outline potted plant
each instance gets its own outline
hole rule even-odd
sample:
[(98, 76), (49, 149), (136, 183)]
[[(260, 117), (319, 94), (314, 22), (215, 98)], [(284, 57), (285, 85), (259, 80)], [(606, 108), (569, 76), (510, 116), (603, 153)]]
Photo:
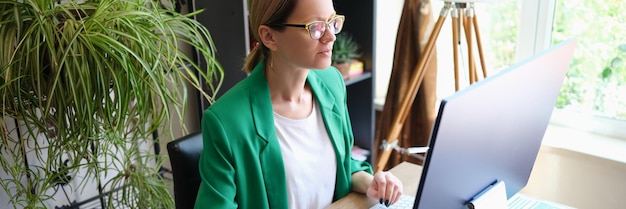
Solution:
[(359, 48), (358, 44), (349, 33), (344, 32), (337, 34), (333, 47), (331, 61), (332, 59), (332, 65), (338, 69), (346, 80), (349, 78), (349, 74), (350, 68), (354, 59), (360, 58), (361, 55), (358, 52)]
[[(166, 123), (175, 114), (182, 118), (185, 111), (187, 93), (186, 88), (176, 88), (188, 85), (199, 91), (210, 102), (221, 84), (223, 70), (215, 58), (212, 40), (206, 28), (192, 18), (199, 11), (184, 15), (174, 11), (172, 2), (146, 0), (0, 0), (0, 109), (3, 119), (0, 130), (0, 186), (14, 208), (51, 208), (50, 201), (60, 201), (57, 192), (71, 181), (78, 181), (70, 187), (76, 194), (97, 185), (106, 190), (116, 190), (119, 195), (114, 198), (110, 195), (100, 199), (107, 208), (174, 208), (173, 200), (158, 170), (164, 159), (145, 147), (154, 144), (152, 133), (172, 127)], [(197, 56), (191, 56), (185, 46), (190, 46), (197, 51)], [(174, 138), (170, 131), (160, 137)], [(207, 67), (201, 69), (197, 62), (207, 63)]]

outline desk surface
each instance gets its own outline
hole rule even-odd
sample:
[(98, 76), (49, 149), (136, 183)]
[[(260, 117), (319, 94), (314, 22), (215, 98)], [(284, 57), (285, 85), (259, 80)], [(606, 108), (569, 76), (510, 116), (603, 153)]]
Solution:
[[(416, 195), (417, 189), (421, 175), (422, 167), (413, 163), (403, 162), (388, 171), (397, 177), (403, 184), (403, 193), (409, 195)], [(353, 192), (341, 199), (340, 199), (329, 206), (327, 209), (359, 208), (368, 208), (376, 204), (376, 200), (370, 199), (365, 194), (355, 193)]]

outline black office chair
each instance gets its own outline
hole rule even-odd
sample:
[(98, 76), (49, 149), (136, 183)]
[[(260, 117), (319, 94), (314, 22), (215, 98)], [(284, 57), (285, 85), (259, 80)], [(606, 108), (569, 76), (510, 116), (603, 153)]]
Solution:
[(171, 164), (174, 184), (174, 195), (175, 205), (177, 209), (192, 209), (194, 206), (200, 182), (198, 166), (200, 155), (203, 149), (202, 133), (194, 133), (168, 143), (167, 148)]

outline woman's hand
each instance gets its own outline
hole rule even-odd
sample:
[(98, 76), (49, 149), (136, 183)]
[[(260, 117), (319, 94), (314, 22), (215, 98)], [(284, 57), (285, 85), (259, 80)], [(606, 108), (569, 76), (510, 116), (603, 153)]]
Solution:
[(379, 200), (380, 203), (388, 206), (398, 201), (401, 196), (403, 192), (403, 187), (401, 182), (399, 179), (389, 172), (384, 171), (380, 171), (376, 173), (367, 190), (367, 196), (374, 199)]

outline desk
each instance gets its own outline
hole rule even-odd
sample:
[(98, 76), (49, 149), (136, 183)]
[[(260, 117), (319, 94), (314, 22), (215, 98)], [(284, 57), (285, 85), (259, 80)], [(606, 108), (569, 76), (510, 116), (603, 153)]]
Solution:
[[(422, 166), (407, 162), (403, 162), (388, 171), (396, 176), (403, 184), (403, 194), (412, 195), (414, 196), (416, 194), (420, 179), (422, 170)], [(327, 209), (361, 208), (366, 209), (376, 204), (376, 200), (370, 199), (364, 194), (353, 192), (346, 196), (347, 197), (342, 198), (330, 205)]]
[[(388, 171), (394, 174), (403, 184), (403, 194), (415, 196), (420, 181), (422, 170), (422, 166), (407, 162), (403, 162)], [(353, 192), (345, 197), (340, 199), (325, 209), (341, 209), (350, 208), (367, 209), (377, 203), (377, 201), (370, 199), (364, 194), (363, 194)], [(575, 208), (558, 203), (549, 201), (546, 201), (527, 196), (523, 194), (525, 192), (521, 192), (515, 195), (520, 195), (528, 199), (535, 201), (540, 201), (549, 205), (555, 208), (564, 209), (575, 209)]]

